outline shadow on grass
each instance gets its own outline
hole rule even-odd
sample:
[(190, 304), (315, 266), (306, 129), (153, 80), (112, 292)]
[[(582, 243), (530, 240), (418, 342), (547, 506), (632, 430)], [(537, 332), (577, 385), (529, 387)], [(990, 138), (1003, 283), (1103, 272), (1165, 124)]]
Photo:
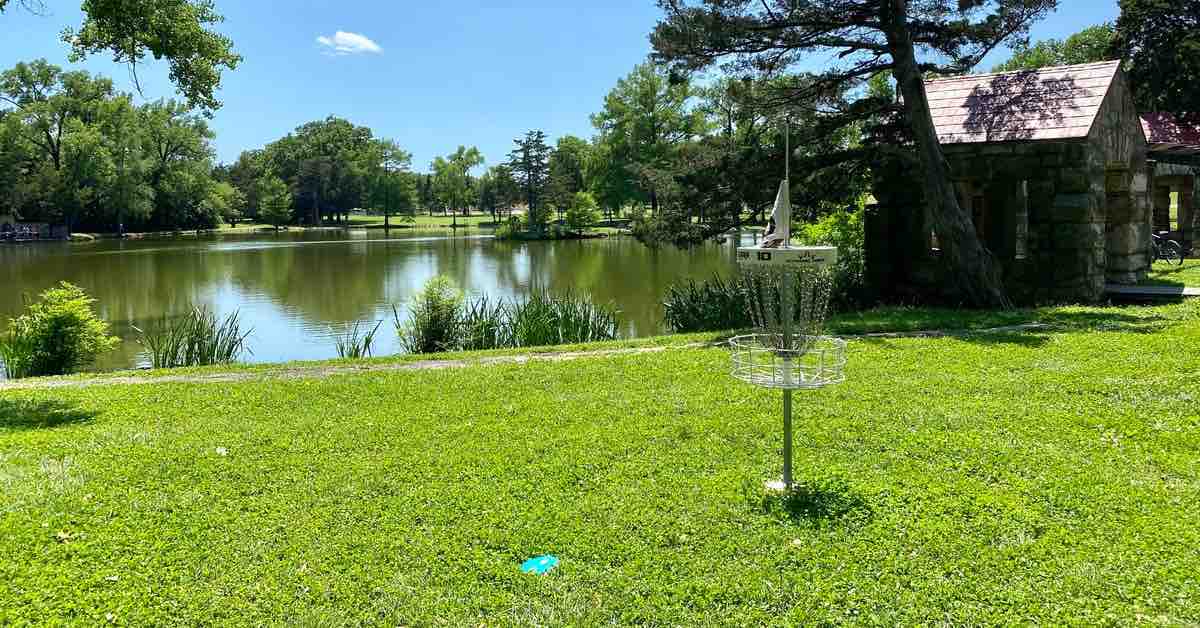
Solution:
[(743, 486), (743, 493), (749, 506), (765, 515), (784, 521), (803, 522), (817, 527), (834, 526), (858, 526), (867, 524), (873, 517), (873, 510), (863, 497), (843, 480), (835, 479), (802, 480), (796, 482), (792, 491), (787, 493), (767, 492), (761, 484), (748, 480)]
[(1178, 266), (1166, 263), (1156, 263), (1146, 279), (1138, 285), (1182, 288), (1187, 287), (1200, 287), (1200, 259), (1190, 259)]
[[(1039, 312), (1028, 312), (1028, 320), (1010, 325), (999, 325), (992, 328), (950, 327), (931, 331), (944, 332), (941, 336), (981, 345), (1010, 345), (1039, 348), (1047, 344), (1055, 334), (1087, 331), (1144, 334), (1156, 333), (1171, 325), (1175, 320), (1149, 309), (1141, 311), (1133, 307), (1126, 311), (1118, 311), (1113, 308), (1097, 308), (1074, 311), (1055, 310)], [(891, 336), (887, 332), (877, 335), (856, 337), (859, 341), (873, 344), (884, 345), (897, 338), (906, 336), (905, 331)], [(1017, 326), (1025, 324), (1035, 324), (1039, 326), (1022, 329)]]
[(1153, 333), (1169, 325), (1173, 320), (1155, 312), (1138, 313), (1117, 312), (1110, 309), (1105, 311), (1054, 312), (1043, 317), (1042, 321), (1055, 327), (1055, 331), (1118, 331), (1134, 333)]
[(84, 423), (95, 418), (96, 413), (82, 410), (59, 401), (0, 400), (0, 431), (12, 431), (50, 429), (66, 425)]

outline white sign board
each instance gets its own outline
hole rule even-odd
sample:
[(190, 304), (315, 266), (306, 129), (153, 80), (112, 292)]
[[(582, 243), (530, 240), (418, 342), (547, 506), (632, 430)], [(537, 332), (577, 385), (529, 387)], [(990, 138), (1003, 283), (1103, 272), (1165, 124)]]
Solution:
[(749, 247), (737, 248), (737, 262), (742, 265), (758, 266), (787, 267), (801, 269), (823, 268), (834, 265), (837, 260), (837, 249), (833, 247), (785, 247), (775, 248)]

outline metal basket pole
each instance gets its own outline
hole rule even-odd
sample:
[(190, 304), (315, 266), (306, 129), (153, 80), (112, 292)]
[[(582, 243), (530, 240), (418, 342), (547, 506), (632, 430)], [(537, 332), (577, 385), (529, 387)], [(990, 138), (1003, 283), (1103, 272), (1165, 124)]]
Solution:
[[(784, 434), (783, 455), (784, 459), (782, 483), (785, 490), (791, 490), (793, 482), (792, 477), (792, 350), (792, 328), (793, 306), (792, 273), (786, 269), (781, 277), (782, 303), (782, 343), (784, 351), (784, 376), (783, 411)], [(790, 189), (790, 117), (785, 119), (785, 184)], [(784, 232), (790, 235), (790, 198), (789, 206), (783, 207), (782, 220), (787, 221), (788, 228)], [(790, 242), (785, 241), (783, 246), (790, 246)]]
[(783, 455), (784, 460), (782, 481), (784, 490), (790, 490), (792, 486), (792, 370), (792, 315), (793, 303), (792, 278), (790, 272), (784, 272), (781, 281), (782, 299), (782, 342), (784, 353), (784, 363), (783, 420), (784, 432)]

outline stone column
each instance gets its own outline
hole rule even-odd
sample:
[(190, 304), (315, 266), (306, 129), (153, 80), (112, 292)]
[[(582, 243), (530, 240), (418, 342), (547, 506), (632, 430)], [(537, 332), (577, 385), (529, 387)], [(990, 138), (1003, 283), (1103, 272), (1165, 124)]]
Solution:
[(1152, 205), (1153, 209), (1151, 223), (1155, 231), (1165, 230), (1169, 229), (1169, 213), (1171, 201), (1172, 184), (1168, 178), (1164, 178), (1157, 181), (1153, 193), (1153, 200)]
[(1143, 170), (1109, 169), (1106, 178), (1106, 198), (1108, 209), (1108, 221), (1106, 227), (1106, 280), (1113, 283), (1134, 284), (1145, 278), (1149, 263), (1150, 211), (1150, 200), (1148, 192), (1148, 174)]
[(1180, 239), (1185, 248), (1189, 248), (1193, 245), (1195, 218), (1194, 194), (1195, 176), (1186, 177), (1184, 185), (1180, 187), (1178, 216), (1180, 235)]
[(1104, 185), (1101, 170), (1087, 167), (1086, 158), (1080, 160), (1080, 167), (1066, 167), (1059, 171), (1057, 188), (1051, 209), (1051, 227), (1049, 231), (1052, 249), (1048, 267), (1044, 266), (1039, 271), (1053, 275), (1052, 299), (1061, 300), (1096, 301), (1103, 297), (1105, 278), (1105, 220), (1106, 208), (1102, 205)]

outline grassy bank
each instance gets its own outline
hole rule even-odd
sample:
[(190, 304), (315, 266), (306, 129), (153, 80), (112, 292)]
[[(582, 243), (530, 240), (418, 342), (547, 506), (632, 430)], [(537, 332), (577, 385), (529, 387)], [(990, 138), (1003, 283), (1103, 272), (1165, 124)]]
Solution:
[[(1083, 331), (1125, 328), (1143, 331), (1155, 329), (1197, 316), (1198, 301), (1150, 307), (1069, 306), (1016, 309), (1007, 311), (965, 310), (942, 308), (891, 306), (831, 316), (826, 327), (826, 333), (847, 337), (874, 335), (913, 334), (929, 332), (953, 334), (1024, 325), (1041, 325), (1060, 331)], [(424, 355), (400, 354), (356, 360), (325, 360), (278, 363), (241, 363), (210, 367), (191, 367), (143, 371), (86, 372), (58, 378), (62, 380), (86, 380), (124, 377), (135, 373), (143, 379), (167, 376), (216, 375), (227, 372), (252, 373), (274, 376), (283, 375), (295, 369), (312, 370), (326, 366), (367, 368), (434, 360), (457, 361), (517, 355), (569, 353), (657, 347), (675, 347), (700, 344), (720, 344), (745, 330), (722, 330), (624, 339), (594, 343), (463, 352), (457, 351)], [(5, 388), (4, 382), (0, 380), (0, 393)]]
[[(881, 623), (1190, 622), (1200, 619), (1200, 442), (1195, 383), (1200, 367), (1200, 318), (1191, 306), (1061, 313), (1079, 323), (1054, 331), (929, 339), (869, 339), (851, 342), (848, 383), (797, 397), (797, 474), (810, 489), (794, 501), (765, 500), (757, 486), (778, 468), (778, 396), (730, 381), (727, 352), (719, 348), (435, 371), (382, 372), (306, 380), (0, 392), (0, 622), (154, 623), (287, 622), (310, 623), (736, 623), (872, 621)], [(519, 574), (520, 560), (549, 551), (563, 559), (559, 569), (542, 578)]]

